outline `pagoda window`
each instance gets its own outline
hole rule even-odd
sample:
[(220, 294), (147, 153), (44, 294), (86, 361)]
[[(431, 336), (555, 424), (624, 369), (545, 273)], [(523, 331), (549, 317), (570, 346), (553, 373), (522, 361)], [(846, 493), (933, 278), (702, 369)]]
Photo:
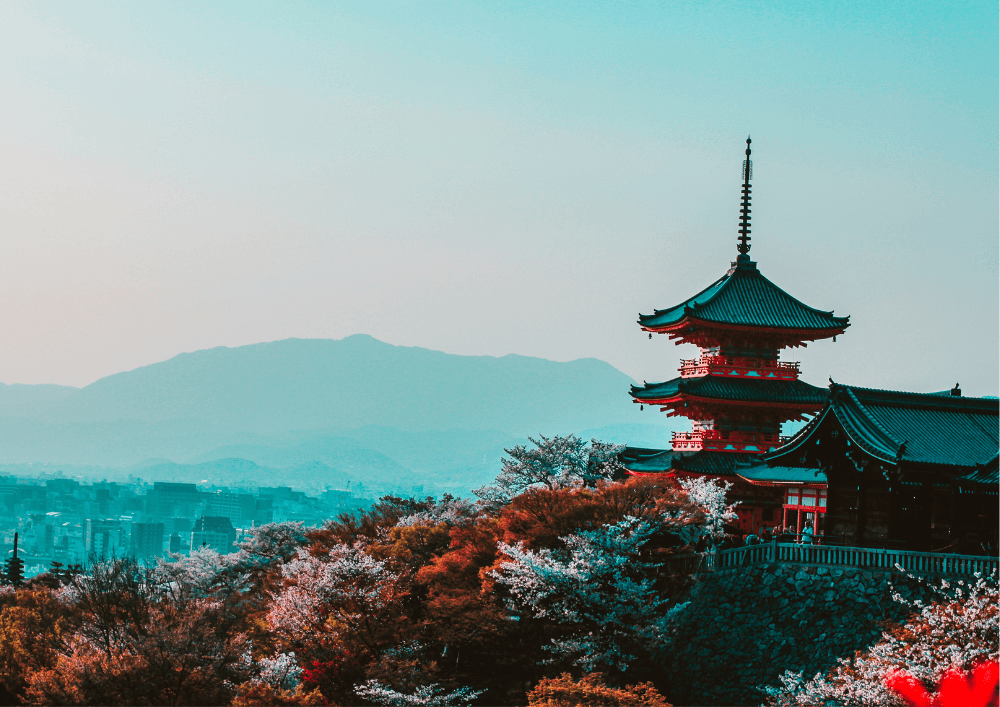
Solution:
[(819, 489), (818, 506), (821, 508), (826, 508), (827, 504), (827, 489)]
[(817, 489), (802, 489), (802, 498), (801, 505), (804, 506), (813, 507), (817, 505)]
[(793, 489), (789, 488), (787, 492), (786, 504), (788, 505), (799, 506), (799, 489)]

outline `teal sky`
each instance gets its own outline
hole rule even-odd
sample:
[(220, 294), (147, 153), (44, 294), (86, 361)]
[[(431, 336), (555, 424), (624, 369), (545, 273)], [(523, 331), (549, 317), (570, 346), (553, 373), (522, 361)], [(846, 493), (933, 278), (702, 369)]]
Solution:
[(5, 250), (0, 262), (0, 381), (79, 385), (186, 351), (293, 337), (339, 338), (362, 331), (388, 342), (467, 354), (525, 354), (560, 360), (598, 356), (640, 380), (666, 380), (694, 350), (644, 338), (635, 314), (676, 304), (723, 274), (734, 257), (742, 149), (748, 132), (754, 138), (754, 258), (765, 275), (809, 305), (851, 315), (853, 326), (843, 338), (785, 354), (803, 362), (804, 379), (930, 392), (961, 383), (967, 394), (998, 394), (998, 11), (995, 3), (748, 2), (744, 3), (70, 3), (6, 3), (0, 11), (0, 232)]

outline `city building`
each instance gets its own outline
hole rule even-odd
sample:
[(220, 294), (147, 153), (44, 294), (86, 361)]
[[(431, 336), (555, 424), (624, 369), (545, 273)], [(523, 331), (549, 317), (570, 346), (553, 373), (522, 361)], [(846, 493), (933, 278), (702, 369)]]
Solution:
[(224, 554), (235, 551), (234, 545), (237, 535), (236, 531), (228, 517), (212, 516), (202, 516), (197, 520), (191, 533), (191, 550), (193, 551), (200, 547), (205, 546)]
[(88, 557), (101, 558), (107, 558), (113, 555), (121, 556), (125, 537), (121, 522), (117, 520), (101, 519), (91, 519), (86, 519), (84, 536), (85, 550)]
[(158, 556), (162, 555), (164, 535), (164, 524), (160, 522), (137, 522), (132, 524), (131, 535), (131, 552), (133, 556), (141, 558)]

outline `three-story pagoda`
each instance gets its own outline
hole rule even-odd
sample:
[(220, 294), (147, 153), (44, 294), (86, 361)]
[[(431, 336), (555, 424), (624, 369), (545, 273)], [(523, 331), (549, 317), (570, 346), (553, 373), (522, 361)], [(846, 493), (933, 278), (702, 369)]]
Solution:
[(779, 359), (781, 349), (805, 346), (808, 342), (837, 337), (849, 327), (849, 317), (834, 317), (832, 312), (817, 310), (792, 297), (762, 275), (750, 257), (751, 189), (752, 169), (749, 137), (744, 164), (737, 258), (725, 275), (698, 294), (672, 307), (640, 316), (638, 322), (645, 332), (663, 334), (680, 343), (692, 343), (699, 347), (699, 357), (681, 362), (680, 376), (665, 382), (632, 386), (631, 395), (636, 404), (657, 406), (669, 416), (685, 416), (694, 422), (691, 432), (674, 433), (670, 450), (627, 448), (619, 458), (632, 474), (657, 473), (727, 477), (735, 483), (731, 496), (741, 501), (740, 526), (755, 531), (761, 523), (772, 524), (768, 507), (780, 508), (780, 501), (761, 497), (761, 492), (740, 481), (733, 470), (754, 463), (759, 455), (782, 445), (781, 423), (805, 419), (822, 408), (829, 392), (799, 380), (799, 364)]

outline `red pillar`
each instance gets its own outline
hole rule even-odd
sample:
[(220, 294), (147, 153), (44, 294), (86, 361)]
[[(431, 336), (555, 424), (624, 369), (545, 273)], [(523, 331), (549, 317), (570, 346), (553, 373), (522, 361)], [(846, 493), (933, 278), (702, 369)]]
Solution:
[(801, 540), (801, 533), (803, 525), (803, 513), (800, 508), (796, 512), (796, 518), (797, 522), (796, 527), (796, 541)]

